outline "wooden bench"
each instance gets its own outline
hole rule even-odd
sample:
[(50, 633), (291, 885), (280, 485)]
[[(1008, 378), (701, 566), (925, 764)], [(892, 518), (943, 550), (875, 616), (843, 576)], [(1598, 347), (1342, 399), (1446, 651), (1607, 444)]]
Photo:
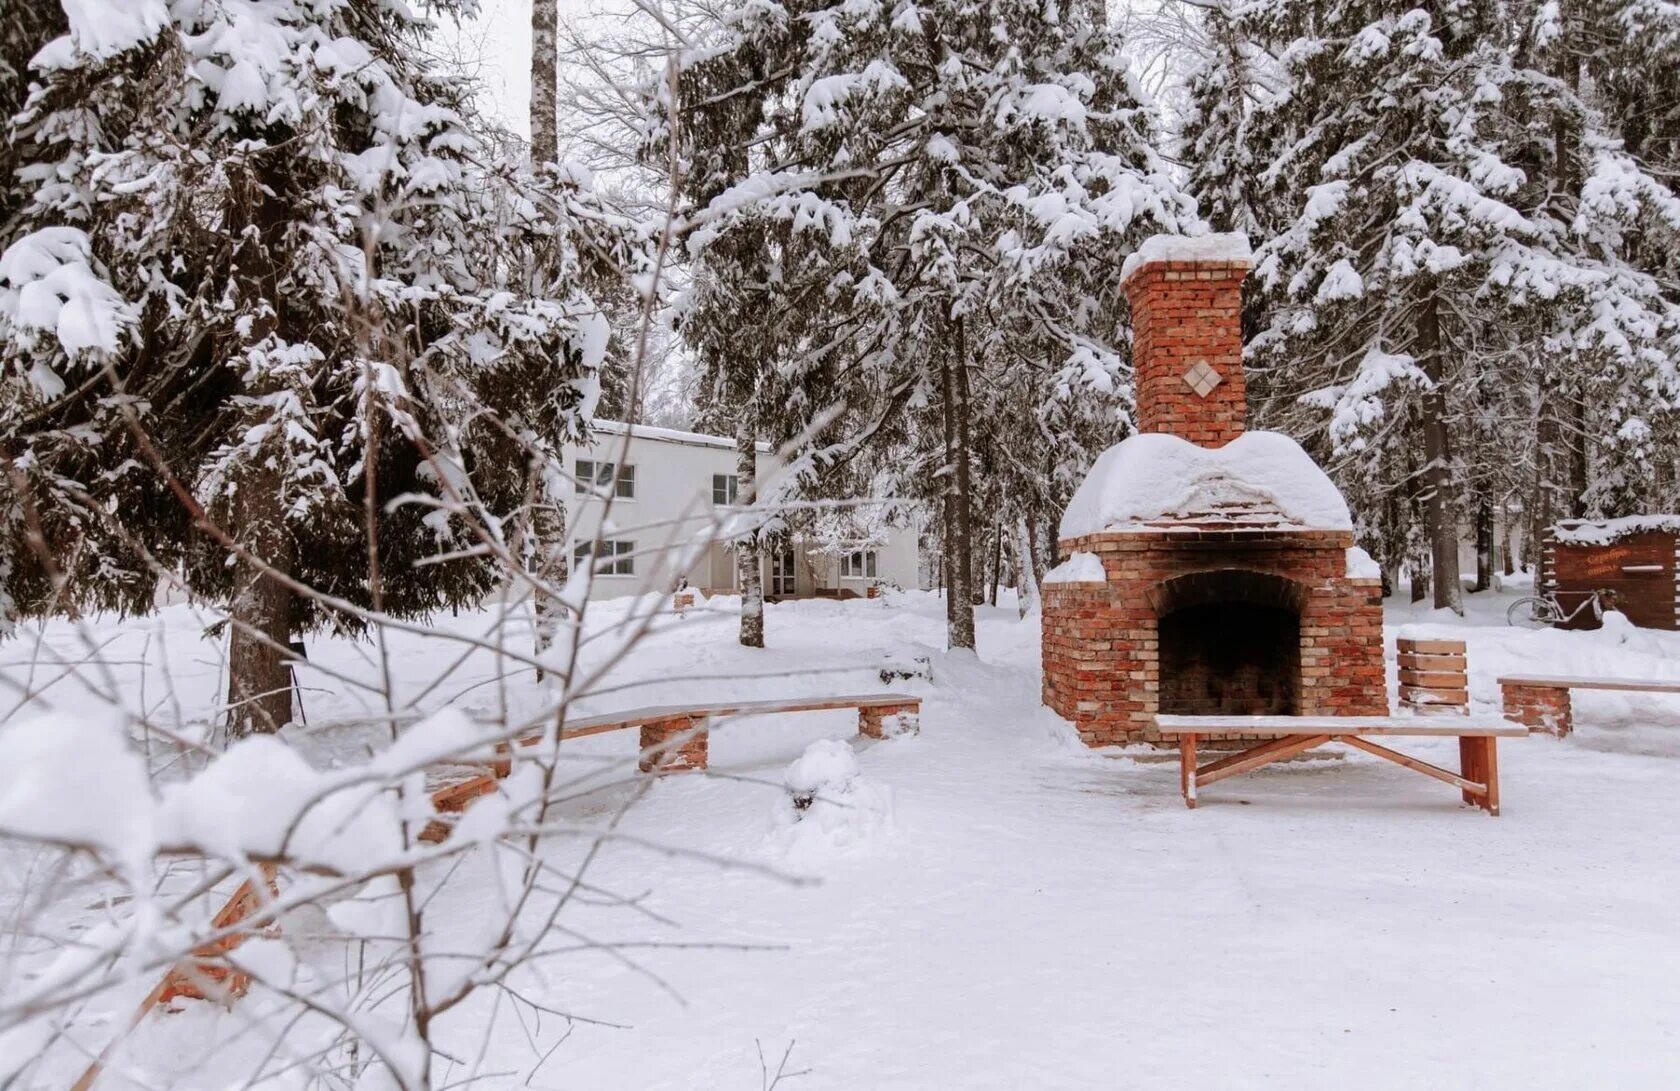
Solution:
[[(1499, 812), (1496, 738), (1525, 736), (1528, 729), (1500, 718), (1435, 718), (1376, 716), (1190, 716), (1162, 715), (1155, 718), (1161, 736), (1177, 741), (1180, 753), (1181, 787), (1187, 807), (1195, 808), (1200, 787), (1280, 761), (1333, 741), (1345, 744), (1459, 788), (1465, 803), (1474, 804), (1496, 816)], [(1370, 737), (1458, 737), (1461, 770), (1455, 773), (1370, 741)], [(1271, 740), (1203, 766), (1197, 766), (1197, 741), (1201, 736), (1234, 734), (1271, 736)]]
[(1570, 689), (1610, 690), (1680, 694), (1680, 681), (1560, 676), (1502, 676), (1497, 679), (1501, 689), (1503, 710), (1507, 717), (1528, 726), (1532, 730), (1566, 737), (1573, 729)]
[[(709, 758), (709, 728), (714, 718), (857, 708), (860, 734), (877, 739), (899, 734), (913, 734), (919, 732), (920, 698), (905, 694), (889, 693), (853, 696), (797, 698), (646, 707), (567, 721), (562, 732), (562, 741), (636, 728), (640, 730), (640, 771), (659, 775), (706, 769)], [(436, 812), (461, 813), (474, 799), (494, 791), (498, 780), (511, 772), (511, 747), (504, 743), (496, 747), (496, 757), (483, 763), (466, 762), (441, 764), (428, 771), (427, 784)], [(421, 835), (425, 841), (438, 842), (448, 835), (450, 825), (434, 820)], [(528, 748), (542, 744), (547, 733), (536, 731), (518, 738), (517, 744)]]

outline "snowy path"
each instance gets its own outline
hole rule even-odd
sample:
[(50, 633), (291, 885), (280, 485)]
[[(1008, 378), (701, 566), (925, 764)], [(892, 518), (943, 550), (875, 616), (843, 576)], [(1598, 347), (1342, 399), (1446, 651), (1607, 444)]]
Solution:
[[(905, 595), (890, 603), (795, 603), (771, 608), (768, 650), (733, 646), (728, 616), (693, 616), (652, 639), (617, 675), (633, 685), (599, 708), (698, 697), (874, 690), (883, 653), (931, 655), (935, 681), (914, 686), (926, 699), (921, 737), (864, 744), (847, 712), (741, 720), (715, 733), (712, 777), (669, 777), (629, 813), (624, 829), (659, 841), (821, 878), (806, 887), (620, 844), (606, 851), (591, 878), (622, 891), (650, 891), (647, 906), (676, 922), (658, 926), (603, 907), (581, 907), (569, 923), (592, 937), (674, 944), (748, 944), (767, 950), (655, 947), (632, 951), (642, 974), (603, 954), (583, 953), (527, 974), (523, 984), (546, 1004), (632, 1029), (580, 1025), (546, 1063), (537, 1061), (561, 1030), (551, 1019), (530, 1039), (504, 1008), (496, 1014), (484, 1072), (512, 1073), (487, 1085), (595, 1088), (759, 1088), (758, 1043), (773, 1065), (791, 1041), (795, 1088), (1320, 1087), (1666, 1087), (1680, 1068), (1680, 745), (1680, 702), (1628, 697), (1582, 708), (1578, 740), (1512, 739), (1502, 747), (1504, 818), (1461, 807), (1452, 791), (1363, 756), (1282, 766), (1218, 786), (1195, 813), (1180, 804), (1175, 766), (1087, 752), (1038, 703), (1037, 632), (1007, 610), (983, 611), (979, 659), (940, 652), (942, 611), (932, 598)], [(852, 738), (865, 779), (892, 791), (893, 822), (852, 845), (771, 837), (781, 770), (812, 740)], [(1457, 623), (1469, 643), (1476, 700), (1492, 698), (1494, 671), (1554, 666), (1675, 677), (1680, 651), (1675, 634), (1535, 634)], [(192, 1047), (219, 1015), (181, 1016), (135, 1055), (160, 1087), (218, 1087), (230, 1076)], [(433, 927), (472, 929), (484, 889), (463, 874), (432, 905)], [(492, 1018), (483, 1004), (451, 1013), (445, 1036), (468, 1048)], [(575, 803), (571, 818), (599, 820), (624, 798), (616, 788)], [(631, 737), (586, 740), (603, 755), (630, 756)], [(1407, 740), (1408, 750), (1451, 763), (1450, 744)], [(401, 660), (418, 683), (430, 669), (419, 656)], [(715, 676), (705, 683), (656, 682), (677, 673)]]

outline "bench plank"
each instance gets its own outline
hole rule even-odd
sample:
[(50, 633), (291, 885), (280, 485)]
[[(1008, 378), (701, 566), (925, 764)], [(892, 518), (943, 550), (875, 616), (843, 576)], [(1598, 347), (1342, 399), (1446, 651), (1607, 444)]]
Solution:
[(761, 715), (783, 713), (913, 705), (920, 705), (922, 698), (909, 694), (886, 693), (853, 696), (794, 698), (703, 704), (652, 706), (568, 720), (563, 734), (566, 739), (682, 718)]
[(1680, 681), (1671, 681), (1651, 679), (1625, 679), (1598, 677), (1556, 676), (1501, 676), (1497, 680), (1501, 686), (1508, 684), (1555, 688), (1634, 691), (1668, 693), (1680, 693)]
[(1203, 735), (1232, 733), (1279, 736), (1304, 735), (1358, 735), (1434, 737), (1488, 736), (1510, 737), (1527, 736), (1528, 727), (1502, 718), (1484, 717), (1345, 716), (1201, 716), (1157, 715), (1156, 724), (1162, 736)]

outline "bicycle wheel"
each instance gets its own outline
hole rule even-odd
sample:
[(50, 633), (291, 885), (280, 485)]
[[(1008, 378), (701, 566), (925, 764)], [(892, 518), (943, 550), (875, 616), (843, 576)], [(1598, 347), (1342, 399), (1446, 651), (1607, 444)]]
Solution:
[(1557, 604), (1547, 598), (1536, 596), (1530, 596), (1519, 599), (1511, 604), (1507, 611), (1507, 621), (1510, 626), (1534, 629), (1544, 628), (1552, 626), (1562, 619)]

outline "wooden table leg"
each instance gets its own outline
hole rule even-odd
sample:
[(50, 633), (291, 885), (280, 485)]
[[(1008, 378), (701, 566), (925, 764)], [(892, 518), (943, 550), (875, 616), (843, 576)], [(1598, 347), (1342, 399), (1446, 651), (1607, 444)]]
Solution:
[[(1460, 771), (1465, 778), (1480, 783), (1485, 783), (1477, 770), (1477, 738), (1464, 736), (1458, 738), (1460, 753)], [(1461, 792), (1462, 801), (1466, 804), (1480, 805), (1480, 801), (1471, 791), (1465, 790)]]
[(1497, 816), (1500, 812), (1497, 758), (1497, 737), (1487, 735), (1480, 740), (1484, 745), (1480, 763), (1480, 767), (1487, 790), (1481, 806), (1491, 815)]
[(1180, 761), (1181, 767), (1181, 790), (1187, 807), (1194, 809), (1197, 803), (1197, 738), (1193, 733), (1179, 736)]
[(1462, 794), (1464, 802), (1478, 806), (1495, 816), (1499, 815), (1499, 794), (1496, 746), (1497, 738), (1493, 736), (1460, 736), (1461, 770), (1463, 777), (1485, 785), (1485, 792), (1479, 796), (1466, 790)]

